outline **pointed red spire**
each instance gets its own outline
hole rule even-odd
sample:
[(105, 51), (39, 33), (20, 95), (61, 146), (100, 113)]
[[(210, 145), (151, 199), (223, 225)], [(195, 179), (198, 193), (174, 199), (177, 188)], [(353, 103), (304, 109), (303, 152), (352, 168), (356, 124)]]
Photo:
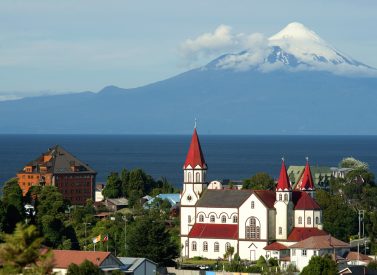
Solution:
[(194, 130), (192, 137), (191, 142), (184, 165), (184, 170), (189, 165), (193, 168), (197, 167), (195, 166), (199, 166), (203, 169), (204, 169), (208, 168), (205, 162), (204, 156), (202, 152), (199, 140), (196, 129), (195, 127)]
[(284, 191), (291, 190), (291, 186), (287, 172), (285, 164), (284, 159), (282, 159), (282, 164), (280, 174), (276, 188), (277, 191)]
[(307, 160), (305, 168), (304, 173), (301, 179), (298, 183), (296, 188), (300, 190), (313, 190), (315, 189), (313, 180), (311, 172), (309, 162), (307, 157)]

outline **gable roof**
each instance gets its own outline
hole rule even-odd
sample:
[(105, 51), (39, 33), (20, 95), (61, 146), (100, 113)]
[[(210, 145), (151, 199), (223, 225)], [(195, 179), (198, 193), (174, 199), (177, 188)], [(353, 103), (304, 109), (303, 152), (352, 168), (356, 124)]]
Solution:
[(255, 190), (253, 191), (256, 195), (266, 206), (267, 207), (271, 209), (272, 208), (274, 208), (274, 204), (276, 200), (276, 196), (274, 191), (266, 190)]
[(274, 242), (270, 244), (265, 247), (264, 246), (264, 250), (276, 250), (274, 251), (287, 250), (288, 248), (288, 247), (282, 244), (277, 242)]
[(318, 204), (309, 194), (304, 191), (293, 191), (292, 194), (292, 200), (294, 205), (294, 209), (297, 210), (320, 210), (321, 208)]
[(245, 200), (251, 196), (253, 190), (238, 190), (226, 189), (218, 190), (206, 189), (203, 193), (201, 197), (196, 204), (197, 207), (211, 207), (232, 208), (236, 208), (242, 205)]
[(202, 168), (206, 170), (207, 166), (205, 162), (204, 156), (202, 152), (199, 140), (196, 129), (195, 127), (194, 130), (192, 137), (191, 142), (183, 168), (187, 168), (190, 164), (191, 168), (196, 168), (194, 167), (199, 166)]
[(290, 233), (287, 239), (289, 241), (295, 241), (295, 242), (303, 240), (313, 236), (319, 236), (324, 235), (328, 236), (328, 233), (323, 230), (321, 230), (317, 228), (306, 228), (294, 227)]
[(146, 258), (142, 258), (124, 257), (118, 257), (118, 258), (122, 263), (124, 266), (122, 269), (122, 270), (126, 269), (128, 271), (134, 271), (142, 264), (146, 261), (147, 261), (157, 266), (158, 265), (154, 262)]
[(195, 223), (189, 233), (189, 238), (208, 238), (229, 239), (237, 239), (238, 237), (238, 225), (236, 224), (211, 224), (199, 223)]
[(282, 162), (280, 174), (276, 187), (276, 190), (279, 191), (291, 190), (291, 186), (289, 178), (287, 174), (286, 166), (285, 165), (284, 159), (283, 158)]
[(62, 268), (67, 269), (69, 265), (73, 263), (77, 265), (79, 265), (86, 260), (91, 261), (94, 265), (98, 266), (102, 266), (101, 265), (111, 254), (110, 252), (92, 251), (88, 251), (66, 250), (52, 250), (54, 261), (54, 267), (57, 268)]
[(350, 246), (349, 244), (335, 238), (330, 235), (322, 235), (320, 236), (313, 236), (303, 240), (295, 244), (290, 246), (290, 248), (294, 248), (313, 249), (322, 249), (343, 248), (349, 248)]

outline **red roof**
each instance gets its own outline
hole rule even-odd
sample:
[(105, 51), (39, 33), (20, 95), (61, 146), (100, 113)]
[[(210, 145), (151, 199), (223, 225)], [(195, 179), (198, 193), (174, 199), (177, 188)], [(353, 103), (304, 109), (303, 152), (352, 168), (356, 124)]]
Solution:
[(277, 191), (291, 190), (291, 186), (288, 175), (287, 174), (286, 166), (285, 165), (284, 160), (283, 158), (282, 163), (280, 174), (276, 188)]
[(309, 163), (308, 161), (307, 161), (303, 176), (302, 176), (300, 181), (297, 183), (296, 188), (296, 189), (301, 190), (314, 190), (314, 184), (310, 168)]
[(268, 208), (274, 208), (274, 204), (276, 200), (276, 196), (274, 191), (266, 190), (254, 190), (254, 192)]
[(321, 208), (318, 204), (309, 194), (304, 191), (294, 191), (293, 194), (293, 202), (295, 206), (294, 207), (295, 210), (320, 210)]
[(279, 250), (284, 250), (288, 249), (288, 247), (282, 244), (277, 242), (274, 242), (270, 244), (265, 247), (264, 246), (264, 250), (276, 250), (281, 251)]
[(196, 223), (190, 231), (189, 233), (189, 237), (192, 238), (208, 238), (229, 239), (237, 239), (238, 237), (238, 225), (236, 224), (214, 224)]
[(195, 127), (194, 130), (192, 137), (190, 146), (187, 155), (186, 160), (184, 164), (184, 168), (185, 168), (190, 165), (193, 169), (194, 168), (198, 165), (202, 168), (207, 168), (203, 154), (201, 148), (199, 140), (196, 129)]
[(69, 265), (73, 263), (77, 265), (79, 265), (86, 260), (88, 260), (97, 266), (100, 266), (105, 259), (108, 258), (111, 253), (109, 252), (86, 251), (68, 250), (52, 250), (54, 261), (54, 267), (57, 268), (62, 268), (66, 269)]
[(304, 228), (294, 227), (287, 239), (289, 241), (301, 241), (308, 238), (313, 236), (317, 236), (328, 235), (328, 233), (324, 231), (317, 228)]

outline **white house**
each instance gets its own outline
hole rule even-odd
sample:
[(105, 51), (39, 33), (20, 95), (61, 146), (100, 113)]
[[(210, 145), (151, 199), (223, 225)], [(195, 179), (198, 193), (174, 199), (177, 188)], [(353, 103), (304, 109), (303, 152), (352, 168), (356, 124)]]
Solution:
[(288, 247), (311, 236), (328, 235), (322, 228), (322, 212), (315, 199), (314, 185), (308, 160), (303, 175), (295, 190), (293, 190), (287, 174), (285, 163), (283, 159), (279, 178), (275, 191), (261, 190), (245, 190), (225, 189), (220, 182), (211, 182), (208, 186), (206, 181), (207, 167), (196, 130), (195, 128), (183, 168), (184, 174), (183, 190), (181, 194), (181, 231), (182, 256), (190, 258), (197, 256), (214, 259), (222, 258), (229, 247), (233, 247), (235, 252), (243, 259), (256, 260), (261, 256), (267, 257), (275, 257), (279, 259), (290, 257)]
[(312, 256), (318, 256), (331, 255), (335, 259), (342, 258), (346, 256), (350, 250), (350, 245), (335, 238), (330, 235), (325, 235), (321, 236), (314, 236), (310, 237), (291, 246), (290, 245), (291, 257), (291, 263), (295, 265), (301, 271), (309, 262)]

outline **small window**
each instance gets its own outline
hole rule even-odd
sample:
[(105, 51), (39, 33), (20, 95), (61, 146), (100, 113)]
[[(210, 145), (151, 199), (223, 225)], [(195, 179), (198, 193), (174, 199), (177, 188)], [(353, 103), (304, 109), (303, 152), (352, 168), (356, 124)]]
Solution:
[(187, 182), (191, 182), (191, 174), (192, 173), (188, 172), (187, 177), (188, 178)]
[(188, 223), (191, 223), (191, 215), (188, 215)]
[(215, 217), (216, 216), (212, 215), (210, 217), (210, 222), (213, 223), (215, 222)]
[(239, 216), (235, 215), (233, 217), (233, 223), (238, 223), (238, 217)]
[(196, 251), (197, 249), (197, 245), (196, 241), (193, 241), (192, 244), (192, 251)]
[(221, 222), (224, 223), (226, 223), (226, 217), (224, 214), (221, 218)]
[(302, 224), (302, 217), (300, 215), (298, 219), (298, 224)]
[(288, 201), (288, 194), (284, 194), (284, 201)]
[(204, 222), (204, 215), (200, 214), (202, 215), (199, 215), (199, 222)]
[(254, 209), (255, 205), (254, 201), (251, 201), (251, 209)]
[(307, 224), (310, 225), (311, 225), (311, 217), (308, 217), (307, 220)]
[(315, 220), (315, 221), (318, 226), (319, 222), (319, 217), (316, 217)]
[(225, 252), (229, 251), (228, 250), (231, 246), (231, 245), (228, 241), (225, 245)]
[(201, 182), (200, 179), (200, 174), (198, 171), (196, 174), (196, 182)]
[(203, 251), (206, 252), (208, 251), (208, 242), (204, 241), (206, 242), (203, 242)]
[(307, 250), (303, 249), (305, 250), (302, 250), (302, 256), (307, 256)]
[(282, 201), (282, 194), (279, 194), (279, 201)]
[(313, 252), (314, 257), (315, 256), (317, 256), (317, 251), (315, 249)]
[(282, 235), (282, 227), (279, 227), (279, 235)]
[(219, 243), (217, 242), (215, 242), (214, 247), (214, 252), (219, 252)]

